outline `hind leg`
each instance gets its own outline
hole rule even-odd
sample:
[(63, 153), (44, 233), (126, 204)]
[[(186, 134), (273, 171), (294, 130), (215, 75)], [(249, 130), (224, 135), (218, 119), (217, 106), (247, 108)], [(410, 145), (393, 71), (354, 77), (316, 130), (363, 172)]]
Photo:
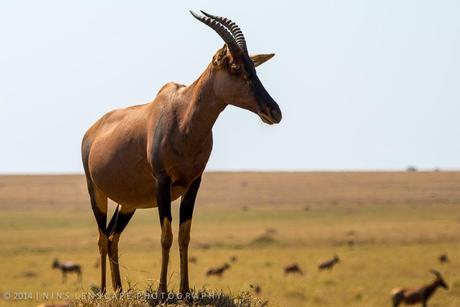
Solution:
[(87, 177), (88, 183), (88, 191), (90, 196), (92, 209), (97, 222), (99, 233), (98, 244), (100, 256), (100, 266), (101, 278), (100, 289), (101, 293), (105, 293), (106, 287), (106, 259), (108, 251), (108, 239), (106, 226), (107, 218), (107, 196), (101, 191), (95, 187), (93, 185)]
[(112, 285), (115, 292), (122, 292), (122, 286), (119, 268), (118, 248), (118, 244), (120, 236), (122, 232), (125, 228), (136, 210), (128, 210), (119, 205), (112, 218), (109, 224), (108, 229), (109, 233), (108, 244), (108, 249), (110, 264), (112, 280)]

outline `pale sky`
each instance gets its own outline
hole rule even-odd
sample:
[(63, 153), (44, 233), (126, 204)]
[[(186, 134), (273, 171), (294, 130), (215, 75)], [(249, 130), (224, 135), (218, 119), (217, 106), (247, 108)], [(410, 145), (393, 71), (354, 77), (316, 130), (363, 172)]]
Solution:
[(202, 9), (214, 14), (227, 16), (237, 22), (245, 33), (250, 54), (276, 52), (275, 57), (258, 69), (260, 79), (283, 110), (283, 121), (277, 126), (264, 125), (256, 115), (230, 106), (223, 112), (214, 127), (214, 148), (207, 170), (373, 170), (404, 169), (410, 164), (422, 168), (460, 169), (460, 2), (456, 1), (255, 1), (201, 1), (82, 1), (46, 1), (1, 1), (0, 9), (0, 173), (52, 173), (81, 172), (80, 143), (85, 130), (103, 114), (113, 109), (151, 101), (164, 83), (171, 81), (188, 84), (194, 81), (209, 63), (213, 53), (224, 44), (218, 35), (193, 18), (188, 11)]

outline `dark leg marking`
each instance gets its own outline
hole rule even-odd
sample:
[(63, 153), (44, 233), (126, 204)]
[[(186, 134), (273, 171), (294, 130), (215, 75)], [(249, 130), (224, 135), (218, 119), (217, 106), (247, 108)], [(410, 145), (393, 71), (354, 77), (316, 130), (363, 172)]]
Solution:
[(200, 186), (201, 180), (201, 176), (194, 180), (181, 200), (180, 211), (179, 243), (180, 255), (180, 292), (186, 296), (190, 291), (189, 287), (188, 270), (188, 248), (190, 240), (190, 236), (191, 224), (195, 202), (198, 191)]
[(186, 221), (192, 218), (196, 198), (201, 182), (201, 176), (199, 177), (193, 181), (189, 188), (181, 200), (180, 209), (180, 225)]
[(99, 234), (98, 242), (100, 257), (101, 281), (100, 287), (101, 293), (105, 293), (106, 287), (106, 258), (108, 250), (108, 241), (106, 224), (107, 222), (107, 197), (101, 193), (95, 190), (95, 187), (92, 182), (89, 169), (88, 160), (92, 141), (84, 138), (82, 145), (82, 160), (85, 173), (88, 191), (90, 196), (91, 206), (98, 226)]
[(107, 213), (102, 212), (98, 206), (94, 189), (91, 183), (88, 183), (88, 191), (90, 195), (91, 207), (97, 223), (99, 229), (101, 230), (106, 234), (107, 234), (107, 230), (106, 226), (107, 220)]
[(111, 229), (111, 234), (113, 234), (117, 233), (121, 234), (126, 227), (135, 212), (135, 209), (134, 211), (127, 213), (118, 212), (115, 222), (114, 226)]
[(112, 286), (116, 292), (122, 292), (122, 287), (121, 278), (119, 268), (118, 245), (119, 239), (122, 232), (125, 228), (134, 214), (135, 210), (131, 212), (121, 212), (120, 206), (118, 206), (109, 224), (108, 229), (110, 233), (108, 246), (108, 250), (110, 262), (112, 278)]
[[(100, 257), (101, 281), (100, 287), (101, 289), (101, 293), (105, 293), (106, 287), (106, 258), (108, 250), (108, 240), (106, 224), (107, 218), (107, 198), (99, 192), (95, 190), (90, 178), (87, 174), (86, 180), (87, 178), (88, 191), (90, 196), (91, 206), (98, 226), (99, 234), (98, 242)], [(105, 212), (103, 211), (105, 208)]]
[(170, 248), (172, 244), (173, 236), (171, 226), (172, 217), (171, 212), (171, 197), (170, 193), (171, 187), (171, 181), (169, 177), (165, 176), (159, 176), (156, 183), (157, 202), (160, 221), (161, 229), (162, 262), (159, 285), (158, 290), (158, 294), (163, 298), (167, 291), (167, 273), (169, 258), (169, 254)]
[(169, 177), (158, 178), (156, 186), (157, 198), (158, 212), (159, 210), (160, 225), (163, 225), (165, 218), (172, 222), (171, 205), (171, 197), (170, 193), (171, 185), (171, 181)]
[(113, 229), (117, 219), (119, 212), (119, 206), (118, 204), (113, 214), (111, 219), (110, 220), (108, 225), (107, 226), (106, 230), (106, 234), (109, 235), (112, 233), (112, 229)]

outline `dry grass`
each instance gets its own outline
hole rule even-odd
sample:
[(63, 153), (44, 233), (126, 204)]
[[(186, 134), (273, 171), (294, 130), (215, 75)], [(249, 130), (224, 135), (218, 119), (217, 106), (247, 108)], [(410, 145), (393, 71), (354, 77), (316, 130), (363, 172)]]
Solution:
[[(456, 204), (460, 204), (460, 172), (341, 172), (281, 173), (205, 173), (198, 199), (199, 206), (245, 206), (249, 207), (273, 205), (278, 206), (298, 206), (319, 207), (345, 205), (355, 205), (366, 206)], [(88, 199), (84, 175), (46, 176), (31, 176), (0, 176), (0, 203), (2, 210), (12, 209), (13, 210), (38, 207), (55, 209), (68, 208), (88, 209)]]
[(236, 295), (226, 294), (222, 292), (209, 291), (205, 289), (196, 290), (191, 292), (189, 297), (184, 297), (177, 293), (170, 292), (161, 299), (153, 288), (149, 288), (144, 291), (135, 289), (131, 289), (121, 294), (116, 295), (112, 294), (102, 296), (90, 293), (82, 297), (71, 302), (71, 306), (80, 307), (123, 307), (127, 306), (134, 307), (149, 307), (154, 306), (167, 307), (171, 306), (180, 307), (193, 307), (197, 306), (222, 307), (259, 307), (266, 306), (267, 302), (253, 297), (247, 292), (242, 292)]
[[(438, 290), (429, 306), (459, 306), (460, 299), (460, 172), (417, 172), (412, 173), (212, 173), (206, 175), (200, 192), (193, 224), (190, 252), (197, 262), (190, 264), (190, 282), (195, 288), (223, 294), (229, 304), (240, 293), (250, 292), (254, 301), (268, 301), (271, 306), (388, 306), (390, 288), (402, 286), (417, 286), (431, 281), (430, 268), (438, 268), (451, 286), (449, 291)], [(0, 209), (3, 217), (0, 223), (0, 306), (34, 306), (46, 300), (45, 294), (55, 295), (54, 300), (79, 298), (80, 306), (86, 302), (79, 297), (99, 281), (99, 269), (94, 267), (97, 257), (97, 229), (87, 198), (82, 176), (15, 176), (0, 178)], [(160, 267), (159, 228), (156, 208), (137, 211), (120, 240), (120, 258), (124, 289), (155, 289)], [(60, 273), (51, 269), (51, 262), (56, 257), (65, 260), (76, 260), (83, 265), (83, 284), (78, 283), (75, 276), (69, 276), (67, 284), (62, 284)], [(179, 256), (176, 242), (171, 251), (169, 289), (177, 289), (179, 282)], [(207, 269), (230, 261), (231, 255), (239, 258), (221, 278), (204, 276)], [(338, 253), (342, 261), (330, 272), (317, 272), (317, 263)], [(306, 273), (302, 276), (284, 276), (283, 266), (297, 262)], [(443, 252), (449, 253), (450, 263), (440, 265), (436, 258)], [(177, 203), (173, 212), (173, 227), (177, 239)], [(100, 306), (113, 305), (113, 297), (100, 301)], [(261, 293), (253, 293), (253, 284), (260, 285)], [(19, 297), (6, 299), (5, 292)]]

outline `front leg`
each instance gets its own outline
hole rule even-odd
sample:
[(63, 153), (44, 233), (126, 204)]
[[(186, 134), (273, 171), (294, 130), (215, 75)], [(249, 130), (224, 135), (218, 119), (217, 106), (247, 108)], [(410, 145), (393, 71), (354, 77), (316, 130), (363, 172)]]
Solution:
[(186, 296), (189, 291), (188, 266), (188, 248), (190, 240), (190, 236), (191, 224), (195, 201), (197, 193), (198, 192), (201, 180), (201, 176), (192, 182), (188, 189), (184, 195), (181, 200), (180, 209), (180, 219), (179, 238), (180, 260), (180, 293)]
[(171, 226), (172, 217), (171, 212), (171, 197), (170, 193), (171, 187), (171, 181), (169, 177), (165, 176), (162, 176), (157, 179), (156, 188), (157, 202), (160, 221), (161, 229), (162, 262), (161, 267), (160, 282), (159, 280), (158, 294), (162, 297), (167, 294), (167, 273), (169, 257), (169, 253), (171, 245), (172, 245), (173, 237)]

